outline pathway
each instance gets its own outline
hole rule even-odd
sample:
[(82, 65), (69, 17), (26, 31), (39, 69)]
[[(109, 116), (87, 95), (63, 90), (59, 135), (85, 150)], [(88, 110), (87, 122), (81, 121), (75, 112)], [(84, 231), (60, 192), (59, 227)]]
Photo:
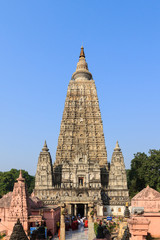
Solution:
[[(67, 231), (66, 232), (66, 240), (88, 240), (88, 229), (85, 228), (83, 229), (72, 231), (73, 230)], [(59, 239), (58, 237), (54, 237), (53, 240), (59, 240)]]

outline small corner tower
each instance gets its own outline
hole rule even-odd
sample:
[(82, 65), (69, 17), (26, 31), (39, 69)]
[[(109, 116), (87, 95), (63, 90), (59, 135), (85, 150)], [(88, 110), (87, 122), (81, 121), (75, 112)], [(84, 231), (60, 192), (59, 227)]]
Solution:
[(25, 179), (22, 177), (22, 173), (20, 169), (20, 173), (18, 179), (17, 177), (17, 182), (15, 182), (12, 195), (9, 211), (8, 223), (9, 222), (16, 222), (17, 218), (19, 218), (23, 225), (24, 230), (26, 231), (28, 226), (28, 216), (30, 213), (28, 194), (27, 187), (25, 183)]
[[(120, 149), (118, 141), (117, 140), (116, 146), (114, 149), (114, 150), (111, 161), (109, 176), (108, 193), (109, 198), (110, 200), (110, 204), (114, 206), (125, 206), (125, 203), (129, 201), (129, 194), (127, 184), (127, 180), (125, 167), (124, 160), (121, 149)], [(119, 213), (121, 209), (119, 208)]]
[(53, 184), (53, 171), (51, 155), (50, 156), (49, 150), (47, 146), (46, 141), (45, 142), (41, 152), (40, 153), (38, 161), (36, 174), (35, 179), (35, 191), (39, 189), (40, 190), (52, 188)]

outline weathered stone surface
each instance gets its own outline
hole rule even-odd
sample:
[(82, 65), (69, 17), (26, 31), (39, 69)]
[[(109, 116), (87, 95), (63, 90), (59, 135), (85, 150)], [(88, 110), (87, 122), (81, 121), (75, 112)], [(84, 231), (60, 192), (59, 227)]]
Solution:
[(154, 189), (148, 186), (145, 188), (137, 194), (132, 198), (131, 203), (132, 207), (143, 207), (145, 212), (159, 212), (160, 208), (160, 193)]
[(129, 194), (127, 184), (126, 172), (124, 163), (124, 159), (117, 140), (116, 146), (113, 153), (110, 167), (109, 178), (108, 189), (107, 193), (109, 197), (110, 201), (109, 201), (111, 205), (125, 205), (125, 203), (129, 201)]
[(130, 239), (134, 240), (135, 239), (145, 239), (145, 238), (148, 233), (155, 239), (160, 239), (160, 227), (159, 229), (160, 223), (160, 211), (159, 213), (160, 205), (160, 193), (152, 188), (148, 186), (145, 188), (132, 198), (131, 203), (132, 210), (131, 211), (131, 216), (129, 220), (128, 218), (128, 224), (131, 235)]
[(37, 168), (35, 179), (35, 188), (38, 189), (47, 189), (52, 188), (53, 184), (53, 171), (52, 160), (49, 152), (48, 152), (49, 150), (47, 146), (46, 142), (45, 140), (44, 147), (43, 146), (42, 151), (39, 156)]
[[(112, 197), (116, 197), (116, 202), (112, 201), (113, 204), (125, 205), (126, 200), (128, 200), (128, 193), (125, 169), (122, 153), (119, 149), (115, 149), (112, 159), (110, 174), (110, 182), (108, 187), (108, 180), (109, 170), (107, 160), (107, 154), (103, 130), (103, 127), (95, 83), (89, 70), (85, 58), (84, 50), (82, 46), (76, 70), (73, 74), (68, 86), (63, 115), (61, 123), (55, 162), (52, 169), (52, 163), (50, 154), (46, 145), (44, 147), (39, 157), (37, 168), (34, 193), (38, 197), (43, 200), (45, 204), (53, 204), (66, 203), (71, 214), (75, 214), (77, 211), (77, 204), (81, 203), (85, 204), (85, 212), (87, 212), (89, 203), (94, 203), (97, 210), (97, 214), (103, 215), (103, 204), (109, 204), (109, 199), (113, 200)], [(120, 197), (122, 201), (118, 202)]]
[(61, 207), (61, 216), (60, 229), (60, 240), (65, 240), (65, 217), (62, 213), (62, 211), (65, 209)]
[(6, 194), (0, 199), (0, 208), (4, 207), (5, 208), (9, 208), (11, 203), (12, 196), (12, 192), (10, 192)]
[(13, 194), (12, 192), (12, 197), (10, 205), (9, 216), (8, 221), (18, 220), (16, 219), (19, 218), (20, 218), (21, 221), (28, 221), (28, 216), (30, 213), (29, 205), (28, 203), (29, 199), (28, 194), (26, 187), (25, 180), (22, 176), (22, 173), (20, 169), (20, 174), (18, 179), (16, 180), (19, 181), (14, 184)]
[[(48, 229), (48, 226), (53, 235), (56, 231), (56, 222), (59, 221), (60, 215), (60, 209), (57, 205), (47, 206), (49, 207), (44, 206), (44, 203), (33, 194), (29, 198), (28, 194), (27, 189), (25, 182), (25, 180), (22, 176), (21, 170), (20, 173), (19, 177), (15, 183), (14, 185), (13, 192), (11, 192), (3, 196), (0, 200), (0, 232), (4, 232), (7, 236), (7, 240), (11, 234), (14, 226), (17, 221), (17, 219), (19, 219), (22, 225), (25, 232), (27, 233), (29, 230), (32, 223), (36, 223), (38, 221), (40, 224), (44, 218), (45, 219), (46, 225)], [(17, 238), (20, 239), (22, 238)]]

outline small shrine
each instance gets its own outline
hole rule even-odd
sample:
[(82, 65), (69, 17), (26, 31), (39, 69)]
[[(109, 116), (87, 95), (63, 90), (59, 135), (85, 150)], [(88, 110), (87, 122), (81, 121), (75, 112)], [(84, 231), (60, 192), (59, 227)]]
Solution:
[(140, 240), (145, 239), (146, 236), (149, 235), (154, 238), (160, 238), (160, 227), (159, 229), (160, 223), (160, 193), (152, 188), (148, 186), (145, 188), (132, 198), (131, 202), (132, 212), (130, 219), (128, 219), (128, 223), (129, 229), (131, 236), (130, 240), (138, 239)]
[[(45, 222), (47, 230), (51, 232), (53, 236), (57, 229), (56, 223), (60, 220), (60, 207), (56, 205), (45, 206), (43, 202), (32, 194), (30, 197), (28, 194), (27, 187), (25, 183), (25, 179), (22, 177), (22, 173), (20, 169), (20, 173), (18, 178), (14, 185), (13, 192), (9, 192), (0, 199), (0, 222), (1, 220), (0, 228), (0, 232), (5, 232), (7, 236), (11, 236), (11, 239), (16, 239), (12, 237), (13, 233), (18, 231), (17, 229), (23, 229), (25, 234), (29, 233), (30, 228), (36, 227), (36, 222), (40, 225)], [(22, 238), (17, 238), (18, 240)]]

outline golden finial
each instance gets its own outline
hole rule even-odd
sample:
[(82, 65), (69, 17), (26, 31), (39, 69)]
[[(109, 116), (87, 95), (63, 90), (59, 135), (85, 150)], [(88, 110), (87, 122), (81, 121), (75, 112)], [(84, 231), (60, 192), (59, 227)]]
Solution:
[(80, 59), (81, 57), (85, 58), (84, 50), (83, 45), (81, 46)]

